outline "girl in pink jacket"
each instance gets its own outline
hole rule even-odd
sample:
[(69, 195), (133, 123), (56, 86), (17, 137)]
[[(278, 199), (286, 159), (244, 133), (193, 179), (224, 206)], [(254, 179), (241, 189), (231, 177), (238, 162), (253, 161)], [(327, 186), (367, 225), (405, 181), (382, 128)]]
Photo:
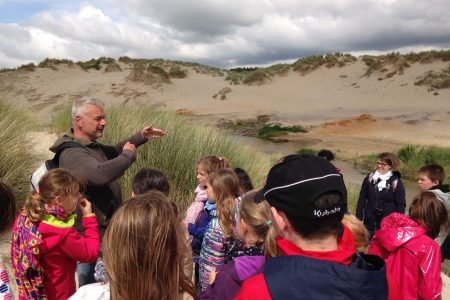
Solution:
[(387, 272), (391, 274), (402, 291), (403, 299), (440, 299), (442, 290), (441, 267), (441, 254), (439, 246), (434, 240), (440, 232), (441, 227), (447, 223), (448, 216), (444, 204), (431, 192), (422, 192), (414, 198), (409, 211), (409, 216), (397, 213), (393, 213), (383, 219), (380, 229), (376, 232), (370, 245), (368, 253), (380, 256), (386, 261)]
[[(35, 191), (31, 192), (26, 201), (24, 208), (17, 218), (14, 225), (11, 248), (11, 258), (19, 293), (19, 299), (67, 299), (76, 292), (75, 277), (76, 262), (95, 262), (99, 256), (100, 248), (100, 241), (97, 222), (90, 203), (80, 194), (81, 181), (67, 170), (61, 169), (53, 169), (44, 175), (39, 182), (39, 194)], [(78, 206), (82, 212), (82, 222), (84, 229), (84, 236), (80, 235), (74, 226), (77, 215), (73, 213)]]
[(197, 179), (198, 185), (194, 192), (195, 192), (196, 196), (194, 202), (190, 206), (187, 211), (186, 216), (184, 222), (188, 224), (197, 224), (204, 209), (204, 206), (207, 199), (206, 188), (208, 176), (211, 173), (219, 169), (224, 168), (228, 168), (229, 164), (227, 159), (223, 157), (211, 156), (206, 156), (197, 161)]

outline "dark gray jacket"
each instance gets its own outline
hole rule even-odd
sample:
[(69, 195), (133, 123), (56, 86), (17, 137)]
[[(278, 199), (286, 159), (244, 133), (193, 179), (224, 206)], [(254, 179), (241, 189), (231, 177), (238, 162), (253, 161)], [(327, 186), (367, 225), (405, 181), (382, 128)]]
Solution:
[(103, 235), (109, 219), (121, 203), (121, 192), (118, 180), (136, 159), (135, 154), (131, 151), (127, 150), (123, 151), (123, 147), (126, 142), (130, 142), (137, 146), (144, 144), (147, 140), (139, 132), (114, 146), (104, 145), (97, 142), (88, 142), (75, 138), (71, 130), (58, 138), (54, 145), (50, 147), (50, 151), (55, 152), (67, 141), (74, 141), (80, 143), (83, 147), (68, 148), (61, 153), (59, 161), (59, 167), (64, 168), (85, 179), (86, 187), (85, 193), (88, 200), (92, 202), (93, 206), (93, 210), (96, 215), (101, 235)]

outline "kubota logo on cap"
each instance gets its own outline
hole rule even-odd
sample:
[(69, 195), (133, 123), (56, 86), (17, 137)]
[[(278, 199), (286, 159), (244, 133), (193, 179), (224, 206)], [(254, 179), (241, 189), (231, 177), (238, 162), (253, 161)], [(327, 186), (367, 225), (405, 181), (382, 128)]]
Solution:
[(318, 217), (322, 217), (332, 215), (337, 213), (341, 211), (341, 208), (339, 207), (335, 207), (334, 209), (328, 210), (319, 210), (315, 209), (314, 212), (314, 216)]

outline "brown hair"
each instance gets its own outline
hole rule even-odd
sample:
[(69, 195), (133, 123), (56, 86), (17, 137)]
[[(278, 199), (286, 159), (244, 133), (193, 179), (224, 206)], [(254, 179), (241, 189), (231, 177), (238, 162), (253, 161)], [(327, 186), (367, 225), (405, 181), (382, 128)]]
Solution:
[(388, 164), (392, 169), (392, 171), (398, 171), (401, 163), (399, 159), (395, 154), (388, 152), (382, 152), (378, 157), (379, 160)]
[(191, 281), (184, 275), (183, 268), (186, 250), (180, 230), (180, 224), (167, 197), (159, 191), (152, 190), (144, 194), (140, 195), (125, 202), (114, 214), (104, 236), (103, 245), (105, 263), (110, 277), (110, 287), (111, 299), (153, 299), (172, 300), (179, 299), (181, 293), (186, 292), (195, 298), (195, 290)]
[(0, 182), (0, 233), (9, 230), (12, 226), (14, 222), (17, 213), (16, 208), (16, 200), (13, 192), (9, 186), (2, 182)]
[(448, 214), (444, 205), (442, 201), (438, 199), (436, 195), (432, 192), (428, 191), (424, 191), (415, 196), (409, 210), (409, 216), (427, 230), (427, 235), (433, 239), (437, 237), (442, 227), (443, 226), (447, 225), (448, 218)]
[(418, 170), (418, 173), (425, 173), (430, 180), (433, 181), (437, 180), (439, 183), (439, 185), (443, 183), (445, 179), (445, 173), (443, 167), (437, 164), (429, 164), (422, 167)]
[(357, 218), (353, 215), (349, 214), (345, 214), (342, 221), (343, 224), (348, 227), (353, 234), (355, 242), (356, 250), (358, 252), (365, 252), (367, 249), (369, 241), (368, 240), (368, 232), (366, 228), (362, 222)]
[(208, 181), (212, 188), (215, 196), (216, 205), (218, 216), (220, 226), (225, 236), (229, 238), (233, 238), (233, 224), (236, 205), (234, 200), (242, 194), (238, 177), (232, 169), (224, 168), (226, 169), (220, 169), (212, 173), (208, 177)]
[(239, 220), (244, 220), (246, 224), (250, 227), (253, 233), (257, 235), (260, 239), (255, 243), (263, 245), (263, 248), (266, 258), (273, 257), (278, 255), (278, 248), (275, 240), (276, 234), (271, 222), (270, 205), (266, 200), (259, 203), (254, 202), (253, 198), (257, 191), (253, 190), (247, 193), (246, 193), (241, 202), (239, 213)]
[(59, 168), (58, 168), (49, 171), (39, 180), (39, 194), (35, 191), (30, 192), (26, 200), (24, 207), (24, 212), (32, 222), (38, 222), (42, 220), (45, 214), (43, 206), (45, 204), (52, 204), (57, 196), (62, 197), (62, 206), (67, 207), (70, 205), (68, 196), (75, 195), (82, 189), (83, 185), (81, 178), (77, 177), (68, 170)]
[(197, 165), (202, 167), (203, 168), (204, 168), (208, 175), (213, 172), (223, 168), (229, 168), (230, 166), (229, 162), (225, 157), (211, 156), (207, 156), (202, 158), (197, 161)]

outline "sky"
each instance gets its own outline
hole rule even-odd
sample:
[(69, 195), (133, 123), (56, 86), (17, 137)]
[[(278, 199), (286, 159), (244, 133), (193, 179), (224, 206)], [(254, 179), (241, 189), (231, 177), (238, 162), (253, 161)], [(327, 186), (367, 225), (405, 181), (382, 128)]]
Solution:
[(343, 52), (357, 55), (386, 53), (394, 51), (405, 52), (450, 48), (450, 0), (232, 0), (99, 0), (95, 1), (61, 0), (0, 0), (0, 68), (14, 67), (31, 62), (38, 63), (47, 57), (71, 59), (75, 61), (104, 56), (116, 58), (123, 56), (139, 58), (161, 58), (197, 62), (224, 68), (239, 66), (257, 66), (283, 62), (290, 62), (304, 56), (334, 52)]

